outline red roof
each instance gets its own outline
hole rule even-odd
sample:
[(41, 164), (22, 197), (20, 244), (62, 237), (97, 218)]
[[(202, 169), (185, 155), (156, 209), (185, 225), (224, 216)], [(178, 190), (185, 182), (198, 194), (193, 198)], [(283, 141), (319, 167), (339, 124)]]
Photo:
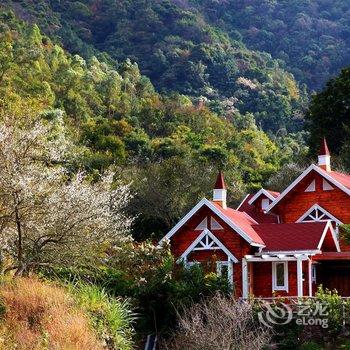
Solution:
[(319, 150), (319, 155), (327, 155), (329, 156), (330, 154), (327, 143), (326, 138), (324, 137), (322, 142), (321, 145), (320, 152)]
[(220, 171), (218, 175), (216, 180), (214, 189), (226, 189), (226, 185), (225, 185), (223, 173)]
[(265, 190), (274, 197), (277, 198), (280, 194), (281, 193), (269, 190)]
[(264, 245), (264, 242), (258, 234), (253, 228), (252, 226), (257, 224), (257, 222), (253, 220), (250, 216), (243, 212), (238, 211), (231, 208), (227, 208), (225, 209), (218, 204), (214, 202), (212, 202), (220, 212), (224, 214), (230, 221), (241, 229), (244, 233), (248, 235), (251, 240), (255, 243)]
[(253, 228), (265, 243), (266, 247), (262, 251), (289, 251), (312, 250), (317, 250), (323, 233), (328, 222), (316, 222), (314, 223), (296, 223), (274, 224), (267, 224), (253, 225)]
[(329, 172), (326, 173), (332, 177), (332, 178), (340, 183), (346, 187), (350, 189), (350, 175), (333, 171)]
[(313, 260), (317, 260), (318, 261), (323, 260), (321, 261), (329, 260), (333, 261), (334, 260), (350, 260), (350, 252), (323, 252), (325, 253), (315, 255), (313, 258)]
[[(259, 211), (258, 211), (254, 205), (250, 205), (249, 203), (250, 199), (255, 195), (253, 194), (249, 194), (241, 204), (237, 210), (241, 212), (245, 212), (257, 222), (260, 223), (278, 223), (278, 219), (276, 215), (268, 214), (263, 213), (265, 212)], [(277, 192), (273, 192), (278, 195), (280, 194)]]

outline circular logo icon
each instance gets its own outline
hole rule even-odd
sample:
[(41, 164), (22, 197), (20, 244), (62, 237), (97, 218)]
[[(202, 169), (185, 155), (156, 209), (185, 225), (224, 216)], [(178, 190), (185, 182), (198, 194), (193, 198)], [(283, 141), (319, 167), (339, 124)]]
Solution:
[(293, 316), (293, 312), (290, 306), (282, 302), (271, 304), (266, 302), (262, 305), (263, 309), (258, 313), (258, 318), (261, 323), (270, 328), (271, 328), (275, 325), (285, 325), (291, 322)]

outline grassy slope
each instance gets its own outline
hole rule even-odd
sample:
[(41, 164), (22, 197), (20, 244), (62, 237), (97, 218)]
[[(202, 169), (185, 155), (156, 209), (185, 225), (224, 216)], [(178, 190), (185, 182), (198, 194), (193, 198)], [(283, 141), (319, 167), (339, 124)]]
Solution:
[(19, 278), (15, 280), (4, 280), (0, 288), (1, 308), (0, 339), (0, 349), (9, 350), (15, 349), (28, 350), (60, 349), (79, 350), (94, 350), (105, 349), (105, 344), (111, 349), (131, 350), (132, 346), (130, 339), (131, 330), (124, 308), (117, 302), (110, 302), (103, 293), (96, 291), (93, 287), (89, 288), (76, 289), (73, 293), (69, 293), (63, 288), (48, 282), (44, 282), (34, 279)]

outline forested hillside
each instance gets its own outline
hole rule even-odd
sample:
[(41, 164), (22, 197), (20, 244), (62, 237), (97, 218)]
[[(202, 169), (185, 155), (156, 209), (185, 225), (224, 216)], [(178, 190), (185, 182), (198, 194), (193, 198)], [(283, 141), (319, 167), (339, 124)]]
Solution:
[(229, 34), (231, 38), (240, 38), (251, 49), (267, 52), (280, 63), (281, 67), (292, 73), (298, 82), (306, 83), (310, 89), (320, 90), (329, 78), (339, 73), (340, 69), (350, 64), (350, 26), (349, 22), (350, 14), (349, 0), (320, 0), (316, 1), (310, 0), (227, 0), (223, 1), (207, 0), (191, 0), (183, 3), (190, 4), (199, 10), (209, 22), (216, 25)]
[[(72, 56), (41, 33), (39, 28), (20, 21), (11, 13), (5, 12), (0, 15), (1, 30), (0, 39), (0, 96), (2, 112), (16, 115), (31, 114), (41, 114), (46, 120), (64, 120), (63, 132), (73, 139), (77, 149), (72, 171), (83, 168), (91, 173), (102, 172), (113, 164), (121, 168), (120, 174), (127, 182), (132, 180), (136, 195), (131, 211), (139, 213), (138, 221), (142, 223), (143, 234), (149, 232), (160, 232), (173, 224), (186, 208), (211, 189), (213, 179), (218, 168), (225, 168), (232, 187), (232, 200), (239, 200), (246, 187), (259, 187), (278, 168), (280, 163), (304, 151), (290, 138), (284, 138), (282, 150), (268, 138), (265, 133), (257, 128), (252, 116), (241, 117), (237, 114), (237, 125), (228, 119), (221, 118), (199, 103), (193, 103), (188, 97), (179, 94), (163, 95), (157, 93), (148, 78), (140, 74), (138, 66), (127, 60), (116, 69), (95, 58), (85, 60), (79, 56)], [(198, 173), (206, 175), (198, 182)], [(170, 195), (173, 201), (168, 201)]]
[[(182, 93), (196, 98), (207, 103), (213, 110), (222, 114), (226, 113), (253, 114), (258, 125), (264, 129), (275, 133), (282, 128), (286, 128), (290, 131), (300, 130), (303, 113), (307, 99), (304, 87), (299, 87), (293, 76), (281, 67), (281, 63), (271, 58), (269, 53), (249, 50), (239, 36), (229, 36), (228, 32), (210, 24), (198, 12), (182, 8), (169, 1), (150, 0), (122, 1), (50, 1), (44, 0), (29, 2), (6, 0), (7, 6), (23, 19), (35, 22), (49, 35), (57, 40), (71, 53), (77, 53), (86, 58), (97, 55), (107, 60), (116, 60), (120, 63), (128, 58), (133, 62), (137, 62), (142, 73), (149, 77), (158, 91)], [(108, 53), (108, 57), (102, 53)]]

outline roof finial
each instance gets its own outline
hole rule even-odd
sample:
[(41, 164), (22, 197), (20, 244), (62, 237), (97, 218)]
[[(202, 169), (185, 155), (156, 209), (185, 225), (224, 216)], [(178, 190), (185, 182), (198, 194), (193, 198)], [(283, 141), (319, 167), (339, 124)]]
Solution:
[(321, 146), (320, 150), (319, 155), (325, 155), (330, 156), (329, 148), (328, 147), (326, 137), (324, 137), (322, 143), (321, 142)]
[(214, 188), (213, 193), (213, 201), (225, 209), (227, 208), (226, 201), (227, 194), (226, 187), (224, 180), (224, 177), (222, 172), (220, 171), (217, 177)]
[(330, 154), (327, 143), (325, 136), (322, 141), (320, 151), (318, 157), (318, 166), (324, 170), (328, 172), (330, 172), (331, 171)]
[(215, 184), (215, 189), (226, 189), (226, 186), (224, 181), (224, 177), (222, 171), (219, 171)]

